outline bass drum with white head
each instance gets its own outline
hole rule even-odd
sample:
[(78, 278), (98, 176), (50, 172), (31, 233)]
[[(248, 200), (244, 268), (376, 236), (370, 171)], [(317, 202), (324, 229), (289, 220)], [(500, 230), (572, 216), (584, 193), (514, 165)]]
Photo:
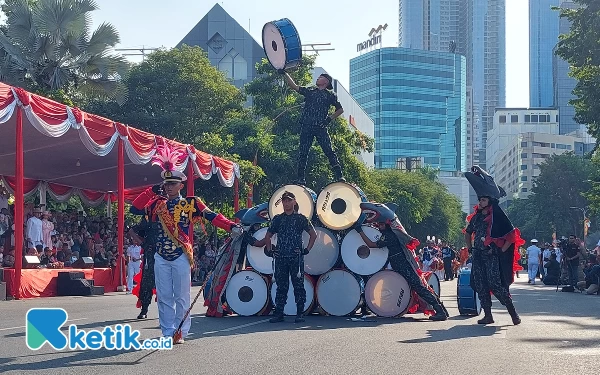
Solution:
[(350, 228), (357, 222), (361, 215), (362, 211), (359, 203), (368, 201), (361, 189), (354, 185), (342, 182), (336, 182), (326, 186), (318, 196), (317, 201), (317, 215), (320, 221), (328, 228), (334, 230), (342, 230)]
[(263, 276), (256, 272), (249, 270), (245, 270), (239, 272), (232, 276), (227, 285), (226, 290), (226, 297), (228, 306), (236, 313), (241, 316), (261, 315), (267, 308), (269, 300), (268, 280)]
[[(246, 252), (247, 261), (253, 269), (263, 274), (269, 275), (273, 273), (273, 266), (272, 264), (273, 258), (267, 256), (264, 251), (264, 247), (256, 247), (251, 245), (247, 245)], [(253, 237), (257, 239), (257, 240), (261, 240), (265, 238), (268, 228), (262, 228), (255, 232)], [(271, 243), (276, 246), (277, 243), (277, 236), (275, 233), (271, 238)]]
[(363, 296), (365, 285), (361, 277), (354, 274), (348, 271), (339, 269), (334, 269), (322, 275), (318, 280), (316, 290), (317, 301), (320, 307), (326, 314), (336, 316), (343, 316), (354, 313), (363, 304)]
[[(322, 275), (334, 267), (338, 261), (340, 252), (339, 242), (337, 236), (332, 232), (324, 228), (315, 227), (315, 229), (317, 236), (313, 247), (309, 253), (304, 256), (304, 269), (307, 274), (312, 275)], [(309, 236), (308, 232), (303, 232), (303, 244), (305, 248), (308, 244)]]
[(285, 185), (277, 189), (271, 197), (269, 204), (269, 215), (272, 220), (276, 215), (284, 212), (282, 201), (282, 195), (286, 190), (294, 194), (298, 208), (298, 212), (306, 217), (310, 220), (312, 220), (314, 214), (315, 204), (317, 197), (316, 193), (312, 190), (304, 186), (289, 184), (290, 185)]
[(370, 277), (365, 288), (365, 300), (370, 310), (377, 315), (383, 317), (396, 317), (404, 315), (410, 306), (411, 300), (411, 290), (408, 283), (405, 278), (395, 271), (389, 270), (382, 270)]
[(300, 65), (302, 60), (302, 45), (297, 30), (293, 24), (289, 19), (285, 18), (280, 20), (270, 22), (265, 24), (262, 31), (263, 48), (268, 60), (275, 69), (291, 69)]
[[(359, 233), (354, 229), (347, 233), (342, 242), (341, 254), (344, 264), (353, 272), (360, 275), (371, 275), (383, 269), (387, 262), (389, 249), (387, 247), (379, 248), (369, 248), (365, 243)], [(380, 231), (372, 227), (363, 224), (362, 228), (364, 233), (371, 241), (375, 242), (382, 236)]]

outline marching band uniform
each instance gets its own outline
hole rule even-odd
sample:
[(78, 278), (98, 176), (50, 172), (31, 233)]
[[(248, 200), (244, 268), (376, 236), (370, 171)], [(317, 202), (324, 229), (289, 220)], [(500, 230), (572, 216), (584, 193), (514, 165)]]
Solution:
[[(189, 232), (194, 229), (192, 224), (204, 218), (219, 228), (229, 231), (236, 225), (222, 215), (212, 212), (199, 198), (194, 196), (185, 198), (179, 196), (169, 199), (158, 195), (160, 186), (155, 186), (146, 190), (134, 200), (131, 210), (132, 214), (147, 215), (151, 223), (161, 223), (155, 227), (155, 242), (154, 267), (160, 326), (163, 335), (167, 337), (173, 336), (178, 326), (190, 306), (191, 282), (191, 269), (194, 264), (193, 248), (189, 236)], [(165, 184), (186, 182), (186, 176), (182, 173), (172, 169), (180, 155), (167, 149), (163, 148), (156, 155), (153, 164), (159, 165), (163, 168), (162, 177)], [(182, 327), (182, 337), (185, 338), (189, 331), (191, 324), (191, 319), (188, 315)]]
[(491, 176), (478, 167), (473, 167), (471, 172), (466, 172), (465, 176), (469, 181), (477, 194), (480, 202), (473, 213), (467, 218), (468, 225), (464, 231), (467, 246), (472, 252), (472, 263), (471, 286), (478, 294), (485, 315), (477, 324), (490, 324), (494, 322), (491, 312), (492, 303), (490, 292), (494, 294), (501, 304), (506, 306), (514, 325), (520, 324), (521, 320), (515, 309), (509, 290), (509, 286), (514, 280), (514, 271), (520, 268), (517, 263), (520, 255), (514, 250), (526, 242), (521, 239), (519, 229), (514, 227), (498, 203), (498, 199), (507, 193), (496, 185)]

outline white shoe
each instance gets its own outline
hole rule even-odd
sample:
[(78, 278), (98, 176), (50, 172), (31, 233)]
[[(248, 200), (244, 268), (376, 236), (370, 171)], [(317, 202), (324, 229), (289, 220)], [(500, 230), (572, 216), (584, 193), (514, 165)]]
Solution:
[(178, 339), (180, 340), (174, 341), (174, 344), (182, 344), (186, 341), (182, 338)]

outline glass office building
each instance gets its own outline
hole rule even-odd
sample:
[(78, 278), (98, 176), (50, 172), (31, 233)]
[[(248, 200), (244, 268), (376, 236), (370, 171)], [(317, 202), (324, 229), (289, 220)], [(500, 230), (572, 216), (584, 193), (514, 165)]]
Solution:
[(401, 48), (383, 48), (363, 54), (350, 61), (350, 91), (352, 95), (373, 120), (375, 124), (375, 168), (396, 168), (402, 158), (418, 158), (425, 164), (446, 171), (465, 171), (466, 167), (466, 59), (462, 56), (450, 53)]
[(530, 63), (530, 107), (534, 108), (549, 107), (553, 105), (553, 50), (558, 41), (559, 29), (559, 12), (551, 8), (559, 5), (559, 0), (530, 0), (529, 5), (529, 47), (530, 51), (529, 55)]

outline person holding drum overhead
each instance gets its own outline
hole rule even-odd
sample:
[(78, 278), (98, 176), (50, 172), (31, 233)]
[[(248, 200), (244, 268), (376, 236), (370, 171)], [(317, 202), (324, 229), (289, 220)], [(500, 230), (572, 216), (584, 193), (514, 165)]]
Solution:
[(478, 324), (490, 324), (494, 323), (491, 311), (492, 303), (490, 292), (494, 294), (500, 303), (506, 307), (512, 319), (514, 325), (520, 324), (521, 320), (516, 311), (509, 289), (510, 284), (514, 281), (514, 271), (519, 267), (516, 260), (521, 256), (514, 250), (526, 242), (520, 236), (520, 230), (514, 227), (499, 205), (499, 198), (506, 195), (505, 191), (497, 186), (492, 177), (485, 171), (477, 166), (473, 166), (470, 172), (464, 173), (466, 177), (478, 196), (479, 202), (474, 211), (467, 219), (469, 224), (464, 231), (467, 247), (472, 254), (471, 285), (474, 291), (478, 293), (478, 297), (485, 314), (483, 318), (478, 320)]
[[(332, 90), (333, 79), (330, 75), (325, 73), (320, 75), (316, 81), (316, 85), (311, 87), (298, 86), (285, 70), (279, 68), (278, 73), (283, 74), (285, 81), (289, 87), (301, 94), (305, 99), (305, 104), (299, 121), (301, 129), (298, 157), (297, 183), (300, 185), (306, 185), (305, 174), (309, 151), (315, 137), (329, 161), (333, 170), (336, 180), (345, 182), (341, 166), (337, 156), (332, 147), (331, 140), (327, 127), (331, 122), (343, 113), (343, 109), (336, 95)], [(335, 112), (330, 116), (328, 116), (329, 110), (331, 106), (335, 107)]]
[(384, 205), (371, 203), (361, 203), (361, 208), (367, 209), (379, 213), (371, 222), (376, 222), (381, 235), (380, 239), (374, 242), (363, 232), (362, 224), (360, 221), (353, 227), (360, 235), (367, 246), (371, 248), (380, 248), (387, 247), (389, 252), (389, 262), (393, 270), (397, 272), (405, 278), (411, 289), (415, 291), (423, 300), (433, 307), (435, 314), (429, 317), (430, 320), (437, 321), (445, 321), (448, 317), (447, 311), (441, 303), (436, 295), (427, 287), (425, 282), (420, 276), (418, 272), (418, 265), (409, 247), (418, 246), (418, 241), (407, 234), (394, 212)]
[[(295, 195), (287, 190), (281, 196), (284, 212), (275, 216), (272, 220), (264, 240), (266, 244), (266, 253), (275, 258), (275, 281), (277, 285), (274, 316), (270, 319), (271, 323), (284, 322), (284, 309), (287, 299), (290, 277), (294, 290), (295, 301), (297, 306), (296, 324), (304, 321), (303, 315), (306, 299), (306, 292), (304, 288), (304, 267), (303, 256), (309, 253), (312, 248), (317, 237), (316, 231), (310, 221), (303, 215), (297, 212), (297, 206)], [(302, 234), (305, 230), (309, 235), (309, 241), (306, 248), (303, 249)], [(277, 233), (277, 249), (273, 251), (271, 240), (272, 235)]]

